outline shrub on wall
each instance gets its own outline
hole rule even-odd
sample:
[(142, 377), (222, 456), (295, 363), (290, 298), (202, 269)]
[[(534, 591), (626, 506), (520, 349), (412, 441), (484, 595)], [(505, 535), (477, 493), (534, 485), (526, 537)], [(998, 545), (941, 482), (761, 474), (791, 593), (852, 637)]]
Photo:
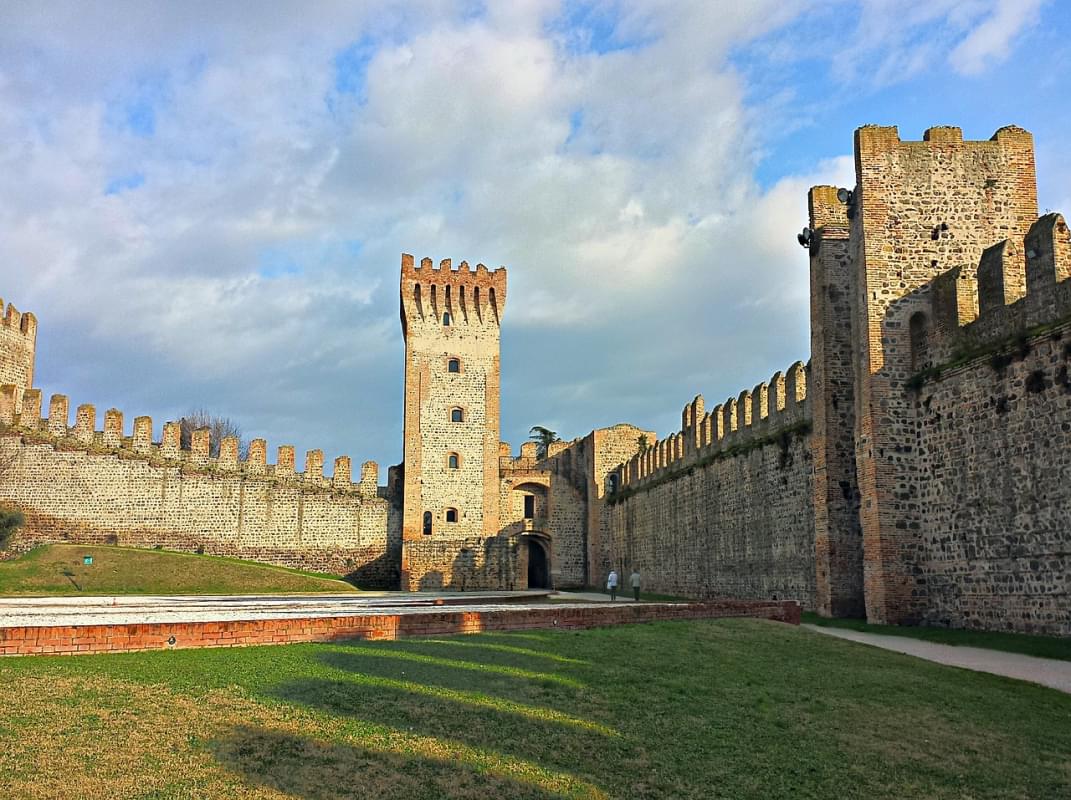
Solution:
[(4, 549), (14, 534), (24, 523), (24, 518), (21, 512), (16, 510), (0, 508), (0, 549)]

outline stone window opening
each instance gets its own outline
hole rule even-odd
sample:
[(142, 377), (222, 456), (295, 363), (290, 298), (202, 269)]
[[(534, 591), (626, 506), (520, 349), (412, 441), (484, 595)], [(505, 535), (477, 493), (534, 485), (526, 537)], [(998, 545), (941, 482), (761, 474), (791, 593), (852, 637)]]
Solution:
[(450, 416), (451, 421), (457, 423), (464, 422), (464, 410), (459, 407), (455, 407), (451, 409)]
[(448, 373), (460, 373), (461, 370), (460, 359), (456, 358), (449, 358), (448, 361)]
[(452, 323), (452, 314), (448, 311), (443, 313), (443, 326), (450, 326)]
[(432, 513), (429, 510), (423, 513), (423, 535), (428, 536), (432, 535), (433, 517)]
[(454, 470), (458, 470), (460, 467), (460, 458), (459, 454), (455, 452), (448, 453), (447, 461), (447, 465), (449, 469)]
[(528, 494), (524, 496), (524, 520), (532, 520), (535, 516), (535, 495)]
[(458, 512), (456, 508), (447, 508), (445, 513), (446, 523), (457, 523), (458, 519)]

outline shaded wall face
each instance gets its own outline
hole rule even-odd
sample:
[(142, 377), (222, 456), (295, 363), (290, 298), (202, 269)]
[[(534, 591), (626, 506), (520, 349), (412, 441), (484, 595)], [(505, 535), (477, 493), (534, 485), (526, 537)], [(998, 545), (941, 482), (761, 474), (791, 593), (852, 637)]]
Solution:
[(527, 588), (526, 562), (522, 562), (522, 540), (512, 536), (495, 536), (464, 539), (437, 539), (430, 537), (423, 539), (405, 541), (407, 568), (403, 575), (402, 590), (415, 591), (453, 590), (457, 591), (480, 590), (511, 590)]
[(1071, 328), (1033, 339), (1008, 363), (985, 357), (923, 385), (915, 397), (919, 426), (918, 448), (920, 471), (927, 477), (920, 483), (918, 501), (923, 508), (917, 569), (928, 590), (919, 618), (927, 624), (1071, 635), (1071, 565), (1068, 521), (1071, 517), (1071, 392), (1067, 377), (1071, 350)]
[(782, 443), (773, 443), (687, 471), (674, 479), (640, 491), (608, 507), (611, 535), (609, 546), (611, 564), (626, 576), (635, 568), (640, 571), (644, 590), (689, 597), (798, 600), (807, 608), (813, 608), (815, 591), (814, 552), (810, 441), (804, 436), (795, 436)]

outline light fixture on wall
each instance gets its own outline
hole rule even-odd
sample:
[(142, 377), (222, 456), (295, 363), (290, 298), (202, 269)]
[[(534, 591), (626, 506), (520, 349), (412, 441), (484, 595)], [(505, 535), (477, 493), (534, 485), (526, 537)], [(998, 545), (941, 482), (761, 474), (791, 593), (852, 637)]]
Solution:
[(805, 248), (810, 248), (814, 237), (813, 232), (809, 227), (805, 227), (797, 236), (797, 240), (800, 245)]

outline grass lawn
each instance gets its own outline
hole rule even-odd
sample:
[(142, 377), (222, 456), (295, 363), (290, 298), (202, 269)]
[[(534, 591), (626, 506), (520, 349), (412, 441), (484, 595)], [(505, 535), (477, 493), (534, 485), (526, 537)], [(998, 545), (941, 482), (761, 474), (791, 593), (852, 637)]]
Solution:
[(1055, 798), (1071, 796), (1071, 695), (999, 677), (957, 670), (776, 623), (748, 620), (619, 626), (588, 631), (538, 631), (384, 642), (0, 660), (0, 796), (7, 798), (504, 798), (837, 798)]
[[(133, 549), (108, 546), (50, 545), (38, 548), (14, 560), (0, 562), (0, 595), (209, 594), (255, 594), (273, 592), (341, 592), (356, 591), (352, 585), (332, 577), (234, 559), (152, 550)], [(85, 555), (93, 556), (93, 565), (82, 564)]]
[(977, 647), (1061, 660), (1071, 660), (1071, 638), (1042, 636), (1024, 634), (977, 631), (916, 626), (894, 626), (869, 624), (861, 620), (851, 619), (831, 619), (822, 617), (812, 612), (804, 612), (802, 622), (825, 627), (841, 628), (871, 633), (914, 638), (944, 644)]

